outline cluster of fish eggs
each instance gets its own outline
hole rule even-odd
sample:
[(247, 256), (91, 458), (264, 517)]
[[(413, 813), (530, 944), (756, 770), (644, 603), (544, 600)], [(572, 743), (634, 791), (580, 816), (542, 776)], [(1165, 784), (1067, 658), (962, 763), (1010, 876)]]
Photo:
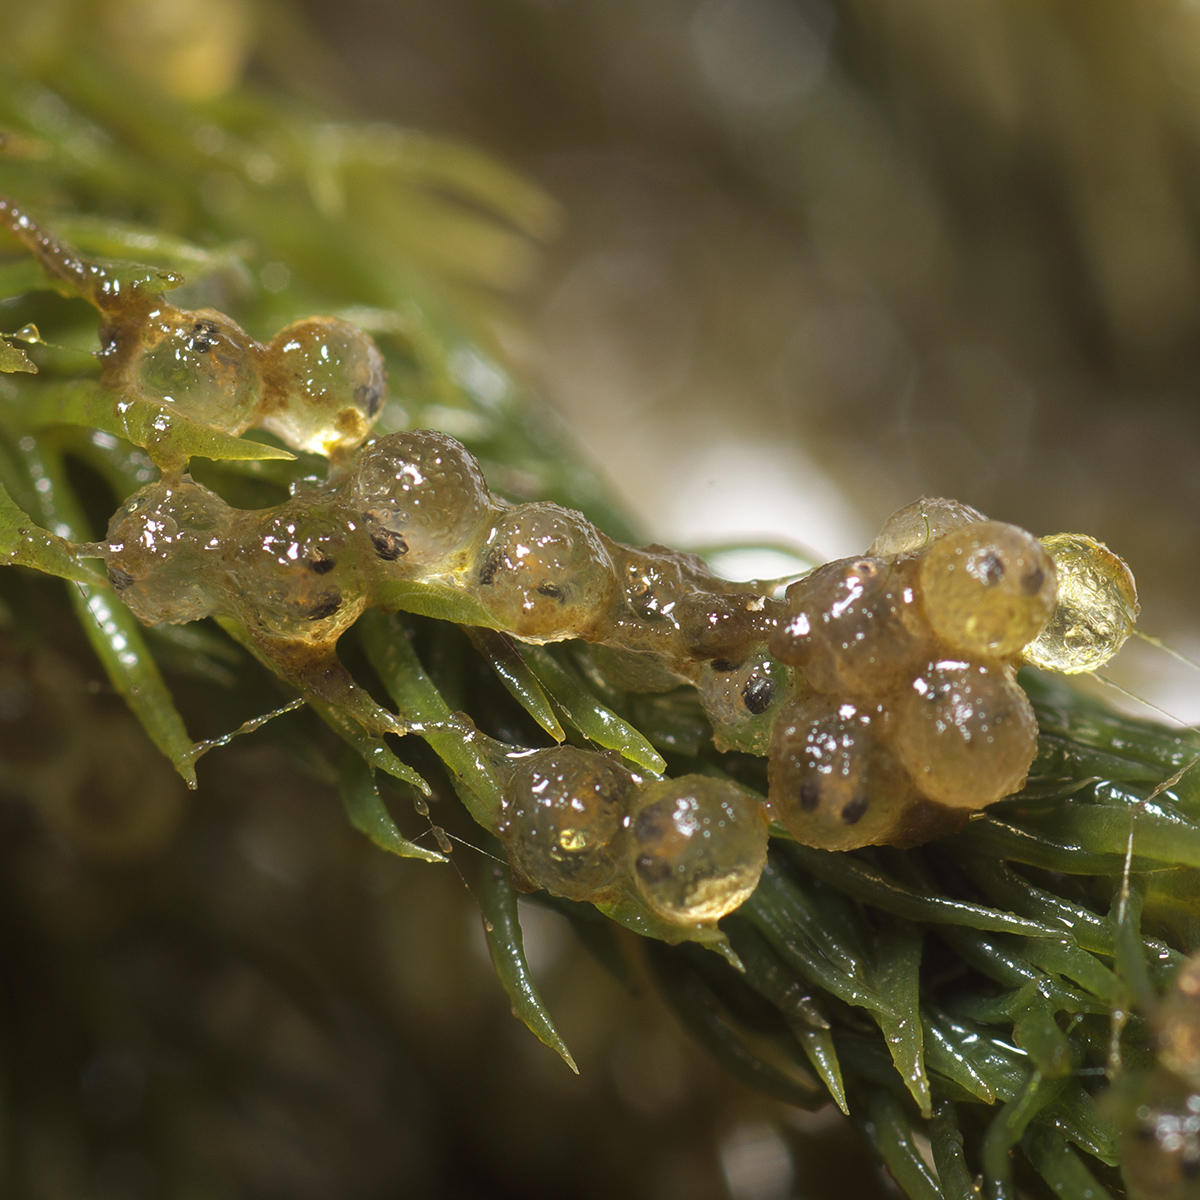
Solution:
[(230, 318), (214, 310), (181, 310), (160, 301), (142, 313), (138, 338), (132, 352), (123, 352), (123, 338), (113, 335), (107, 344), (114, 361), (105, 382), (141, 399), (167, 404), (189, 419), (236, 436), (253, 427), (271, 432), (292, 449), (329, 456), (357, 447), (366, 437), (386, 395), (383, 360), (372, 339), (352, 324), (333, 317), (309, 317), (286, 326), (267, 344), (258, 343)]
[(631, 887), (650, 909), (667, 921), (684, 924), (711, 923), (742, 903), (755, 888), (766, 861), (767, 833), (760, 803), (731, 781), (696, 774), (651, 781), (627, 769), (613, 757), (567, 745), (518, 755), (507, 785), (498, 834), (506, 845), (512, 867), (526, 884), (570, 899), (600, 902), (617, 899)]
[(184, 310), (170, 304), (143, 282), (128, 282), (104, 264), (81, 257), (73, 248), (42, 229), (12, 199), (0, 195), (0, 225), (25, 245), (51, 277), (68, 285), (96, 307), (103, 318), (99, 332), (103, 383), (125, 397), (163, 405), (185, 418), (235, 436), (255, 427), (273, 433), (292, 449), (334, 457), (351, 452), (366, 439), (385, 397), (385, 364), (373, 340), (355, 325), (333, 317), (310, 317), (290, 323), (265, 345), (254, 339), (230, 317), (214, 309)]
[[(925, 841), (1021, 786), (1036, 747), (1036, 722), (1013, 671), (1020, 658), (1069, 660), (1082, 630), (1095, 634), (1097, 593), (1077, 594), (1064, 626), (1054, 557), (1035, 537), (949, 501), (922, 501), (893, 515), (866, 556), (826, 564), (793, 584), (780, 599), (767, 587), (721, 581), (695, 559), (661, 547), (631, 548), (610, 541), (579, 514), (548, 502), (507, 505), (490, 493), (476, 460), (455, 440), (432, 430), (391, 434), (365, 446), (339, 484), (308, 491), (271, 509), (239, 511), (185, 475), (167, 476), (132, 496), (112, 520), (104, 550), (111, 579), (133, 611), (149, 624), (228, 614), (242, 621), (267, 644), (332, 644), (366, 607), (410, 608), (416, 586), (469, 600), (475, 621), (534, 643), (581, 638), (611, 655), (608, 666), (629, 688), (655, 692), (692, 682), (713, 725), (718, 747), (769, 753), (767, 814), (805, 844), (831, 849)], [(632, 885), (650, 907), (671, 921), (709, 921), (739, 904), (763, 863), (767, 837), (763, 806), (736, 784), (696, 776), (647, 782), (598, 752), (565, 747), (514, 760), (501, 832), (514, 865), (530, 884), (575, 899), (605, 899)], [(1107, 636), (1109, 654), (1126, 634), (1136, 605), (1123, 563), (1111, 573), (1105, 594), (1118, 636)]]
[(1036, 751), (1037, 726), (1030, 703), (1015, 679), (1014, 666), (1049, 623), (1058, 603), (1054, 559), (1036, 538), (1015, 526), (988, 521), (972, 509), (946, 501), (924, 501), (894, 514), (866, 556), (827, 564), (787, 591), (787, 614), (770, 637), (771, 653), (800, 672), (792, 694), (775, 722), (769, 764), (771, 814), (801, 840), (839, 849), (874, 843), (927, 840), (931, 829), (954, 827), (954, 814), (978, 809), (1020, 788)]

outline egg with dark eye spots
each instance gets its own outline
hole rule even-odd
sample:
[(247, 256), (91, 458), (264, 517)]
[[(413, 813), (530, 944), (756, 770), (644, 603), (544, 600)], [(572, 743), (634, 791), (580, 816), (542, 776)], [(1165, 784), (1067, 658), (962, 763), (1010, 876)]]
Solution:
[(259, 370), (261, 347), (231, 319), (214, 310), (182, 311), (165, 304), (147, 318), (140, 342), (127, 369), (136, 391), (145, 399), (161, 402), (185, 418), (230, 433), (239, 434), (251, 425), (260, 392)]
[(1017, 527), (996, 522), (969, 523), (948, 533), (932, 545), (920, 560), (919, 581), (923, 612), (936, 635), (952, 651), (976, 657), (1013, 659), (1040, 634), (1052, 617), (1058, 599), (1054, 562), (1036, 538)]
[(494, 509), (486, 483), (475, 459), (458, 441), (436, 431), (416, 430), (387, 435), (363, 449), (347, 486), (349, 502), (359, 514), (378, 560), (395, 566), (396, 573), (406, 577), (442, 572), (462, 565)]
[(563, 746), (518, 757), (511, 779), (505, 788), (497, 835), (505, 842), (512, 865), (531, 884), (568, 899), (596, 901), (615, 887), (621, 872), (627, 800), (634, 787), (632, 774), (607, 755), (570, 746)]
[(593, 527), (580, 514), (551, 503), (530, 503), (503, 512), (480, 546), (474, 576), (476, 595), (502, 628), (530, 641), (548, 641), (571, 637), (587, 637), (597, 625), (616, 589), (616, 575), (611, 559)]
[(239, 513), (231, 532), (228, 560), (232, 606), (248, 625), (274, 636), (316, 641), (333, 639), (361, 613), (367, 601), (359, 582), (362, 556), (345, 511), (337, 509), (315, 510), (309, 501), (296, 500), (269, 510)]
[(767, 812), (803, 844), (830, 850), (843, 850), (888, 842), (908, 804), (916, 798), (916, 789), (886, 744), (887, 714), (880, 708), (820, 695), (804, 695), (790, 700), (781, 710), (772, 735)]
[(634, 801), (627, 852), (636, 886), (647, 905), (667, 921), (680, 924), (711, 923), (734, 910), (754, 891), (766, 863), (767, 831), (760, 805), (734, 783), (696, 774), (648, 784)]

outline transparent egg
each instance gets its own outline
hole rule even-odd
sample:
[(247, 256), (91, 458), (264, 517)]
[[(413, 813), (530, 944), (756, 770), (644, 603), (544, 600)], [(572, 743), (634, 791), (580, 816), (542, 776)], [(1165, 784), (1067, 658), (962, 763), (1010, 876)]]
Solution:
[(292, 449), (330, 456), (354, 450), (366, 439), (383, 403), (386, 387), (384, 361), (371, 337), (350, 323), (329, 317), (313, 317), (293, 323), (279, 332), (266, 349), (262, 367), (263, 390), (255, 424), (273, 433)]
[(645, 903), (666, 920), (680, 924), (713, 923), (739, 906), (753, 891), (766, 863), (767, 831), (761, 805), (734, 783), (704, 776), (689, 775), (648, 784), (636, 799), (630, 832), (629, 852), (634, 880)]
[(507, 631), (528, 641), (548, 641), (587, 636), (599, 623), (616, 587), (614, 567), (594, 527), (580, 514), (546, 501), (521, 505), (503, 512), (480, 548), (474, 576), (477, 597)]
[(232, 581), (231, 602), (247, 625), (274, 636), (315, 641), (331, 640), (356, 619), (365, 606), (364, 569), (345, 515), (335, 507), (315, 508), (310, 500), (295, 500), (268, 510), (241, 513), (232, 531), (229, 573)]
[(111, 517), (104, 551), (110, 582), (138, 619), (147, 624), (190, 622), (219, 611), (223, 558), (234, 511), (217, 495), (185, 476), (161, 480), (138, 491)]
[(576, 900), (595, 900), (615, 885), (621, 872), (626, 801), (634, 785), (630, 773), (604, 754), (563, 745), (521, 758), (506, 789), (497, 833), (506, 844), (511, 864), (531, 883), (556, 895)]
[(1131, 1200), (1198, 1200), (1200, 1196), (1200, 1092), (1163, 1068), (1125, 1077), (1115, 1088), (1119, 1121), (1119, 1158), (1122, 1177)]
[(131, 367), (133, 385), (142, 396), (172, 405), (182, 416), (229, 433), (239, 434), (251, 424), (260, 389), (259, 362), (261, 347), (230, 318), (214, 310), (181, 311), (166, 305), (152, 313), (143, 328), (141, 348), (135, 351)]
[(693, 555), (681, 554), (659, 545), (652, 545), (637, 549), (614, 544), (611, 551), (626, 602), (637, 619), (652, 623), (664, 623), (673, 627), (677, 625), (676, 607), (681, 596), (694, 591), (711, 577), (701, 560)]
[(1133, 630), (1139, 611), (1134, 577), (1126, 564), (1103, 544), (1081, 534), (1056, 534), (1041, 540), (1054, 562), (1057, 574), (1058, 603), (1048, 624), (1024, 652), (1025, 660), (1039, 667), (1067, 674), (1097, 670), (1116, 654)]
[(918, 612), (913, 564), (868, 557), (842, 560), (825, 565), (789, 587), (785, 597), (786, 615), (770, 639), (771, 652), (782, 661), (802, 668), (810, 685), (818, 691), (861, 699), (881, 696), (897, 688), (930, 653), (932, 636)]
[(775, 713), (784, 701), (789, 689), (788, 670), (767, 654), (763, 645), (739, 662), (716, 658), (705, 663), (696, 684), (701, 703), (714, 731), (714, 741), (719, 751), (736, 750), (748, 753), (765, 754), (769, 745)]
[(908, 805), (916, 798), (912, 784), (880, 736), (887, 719), (877, 706), (864, 706), (820, 694), (791, 698), (777, 718), (770, 748), (767, 812), (803, 844), (829, 850), (846, 850), (873, 844), (888, 844)]
[(999, 659), (1015, 658), (1043, 630), (1053, 614), (1057, 599), (1055, 568), (1049, 554), (1033, 536), (1015, 526), (989, 521), (955, 528), (933, 544), (920, 561), (919, 575), (920, 595), (925, 614), (936, 635), (954, 651), (971, 656)]
[(435, 431), (419, 430), (391, 434), (363, 449), (349, 482), (347, 494), (350, 503), (357, 508), (377, 558), (405, 574), (430, 572), (443, 567), (470, 548), (492, 507), (488, 488), (476, 460), (458, 441)]
[(868, 555), (882, 557), (912, 554), (922, 550), (951, 530), (963, 525), (986, 521), (986, 517), (973, 508), (957, 501), (941, 498), (923, 498), (894, 512), (885, 522), (879, 534), (868, 550)]
[(893, 710), (892, 747), (923, 795), (949, 807), (979, 809), (1018, 790), (1023, 784), (1037, 748), (1037, 726), (1032, 707), (1008, 667), (950, 659), (929, 662), (896, 700)]

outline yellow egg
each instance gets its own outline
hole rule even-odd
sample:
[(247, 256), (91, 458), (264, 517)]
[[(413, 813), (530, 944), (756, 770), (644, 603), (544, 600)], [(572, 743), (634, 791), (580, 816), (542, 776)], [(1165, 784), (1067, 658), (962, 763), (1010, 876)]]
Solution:
[(628, 852), (635, 883), (646, 904), (667, 921), (682, 924), (711, 923), (734, 910), (754, 891), (766, 862), (767, 829), (760, 804), (734, 783), (701, 775), (689, 775), (647, 785), (634, 802)]
[(878, 708), (820, 695), (791, 698), (781, 711), (773, 733), (769, 764), (768, 813), (803, 844), (829, 850), (847, 850), (866, 845), (889, 843), (910, 802), (917, 797), (911, 782), (881, 738), (887, 715)]
[(1128, 566), (1106, 546), (1083, 534), (1056, 534), (1041, 540), (1054, 561), (1058, 580), (1058, 604), (1047, 626), (1024, 652), (1024, 659), (1037, 667), (1070, 674), (1096, 670), (1117, 653), (1133, 630), (1139, 610), (1134, 578)]
[(907, 562), (864, 556), (829, 563), (789, 587), (785, 598), (786, 614), (770, 637), (770, 650), (780, 661), (802, 668), (809, 684), (819, 692), (859, 699), (876, 697), (896, 689), (932, 650), (932, 635), (919, 612), (914, 564)]
[(621, 873), (626, 802), (634, 784), (630, 773), (606, 755), (569, 746), (534, 752), (520, 759), (504, 794), (498, 836), (505, 842), (512, 866), (532, 884), (553, 894), (575, 900), (597, 900), (613, 887)]
[(357, 327), (334, 317), (314, 317), (295, 322), (279, 332), (265, 349), (262, 366), (263, 388), (254, 424), (273, 433), (293, 449), (328, 456), (345, 453), (358, 447), (367, 437), (384, 401), (386, 381), (383, 359), (371, 338)]
[(1053, 614), (1057, 598), (1054, 564), (1049, 554), (1033, 536), (1015, 526), (991, 521), (962, 525), (935, 541), (920, 559), (919, 584), (923, 611), (935, 634), (953, 651), (977, 658), (1012, 659), (1042, 632)]
[(894, 726), (890, 733), (892, 747), (921, 793), (929, 799), (952, 808), (979, 809), (1021, 788), (1037, 748), (1037, 724), (1030, 702), (1007, 666), (944, 658), (927, 664), (894, 703)]

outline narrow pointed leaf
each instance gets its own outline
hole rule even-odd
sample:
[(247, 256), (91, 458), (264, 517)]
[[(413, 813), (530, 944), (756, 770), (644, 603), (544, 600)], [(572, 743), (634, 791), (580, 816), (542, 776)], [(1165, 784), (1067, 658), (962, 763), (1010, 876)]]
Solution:
[(45, 530), (17, 506), (0, 483), (0, 565), (17, 565), (31, 568), (66, 579), (104, 587), (106, 579), (102, 571), (75, 556), (67, 542), (62, 538)]
[(402, 857), (421, 859), (428, 862), (447, 862), (446, 857), (438, 852), (417, 845), (404, 837), (385, 806), (374, 780), (373, 771), (355, 751), (348, 746), (343, 751), (340, 764), (340, 795), (351, 824), (370, 839), (376, 846)]
[(487, 942), (495, 970), (512, 1003), (514, 1012), (541, 1041), (559, 1054), (572, 1071), (578, 1074), (578, 1068), (545, 1008), (533, 980), (525, 954), (515, 891), (506, 866), (488, 860), (480, 876), (479, 897)]
[(530, 646), (521, 649), (525, 660), (540, 683), (559, 705), (569, 721), (589, 740), (605, 748), (615, 750), (626, 758), (647, 770), (660, 774), (666, 770), (666, 761), (639, 732), (601, 703), (585, 688), (573, 671), (560, 662), (546, 647)]
[(555, 715), (549, 699), (535, 676), (509, 639), (496, 631), (477, 627), (468, 630), (473, 644), (488, 662), (507, 691), (551, 737), (560, 743), (566, 737)]
[(67, 384), (30, 388), (24, 396), (24, 419), (34, 428), (63, 424), (86, 426), (119, 436), (147, 450), (156, 461), (184, 461), (191, 456), (230, 461), (292, 460), (296, 457), (286, 450), (222, 432), (188, 419), (168, 406), (122, 396), (103, 387), (96, 381), (77, 380)]

